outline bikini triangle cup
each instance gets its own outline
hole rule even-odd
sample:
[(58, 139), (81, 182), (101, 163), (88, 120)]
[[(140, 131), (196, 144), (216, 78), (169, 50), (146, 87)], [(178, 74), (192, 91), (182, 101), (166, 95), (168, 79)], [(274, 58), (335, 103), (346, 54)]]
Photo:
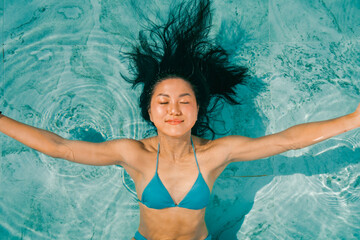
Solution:
[(181, 200), (179, 204), (176, 204), (161, 180), (157, 172), (158, 166), (160, 148), (160, 144), (158, 144), (157, 159), (155, 174), (151, 180), (145, 188), (142, 194), (141, 201), (139, 201), (149, 208), (157, 209), (161, 209), (173, 207), (178, 207), (195, 210), (199, 210), (204, 208), (208, 205), (210, 197), (210, 190), (203, 177), (201, 173), (197, 159), (194, 144), (191, 138), (191, 142), (194, 154), (198, 169), (198, 176), (195, 182), (192, 187), (183, 199)]

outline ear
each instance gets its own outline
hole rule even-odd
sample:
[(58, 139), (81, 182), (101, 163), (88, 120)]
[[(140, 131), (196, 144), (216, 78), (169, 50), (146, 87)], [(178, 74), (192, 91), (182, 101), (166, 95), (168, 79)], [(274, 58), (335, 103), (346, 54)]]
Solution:
[(199, 111), (199, 107), (201, 106), (197, 105), (197, 111), (196, 120), (197, 122)]
[(152, 118), (151, 109), (149, 107), (148, 111), (149, 117), (151, 122), (153, 122)]

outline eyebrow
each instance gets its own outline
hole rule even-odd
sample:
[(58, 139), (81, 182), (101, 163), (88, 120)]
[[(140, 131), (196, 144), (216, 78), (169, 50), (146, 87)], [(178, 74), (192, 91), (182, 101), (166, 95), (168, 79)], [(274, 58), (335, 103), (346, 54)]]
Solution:
[[(183, 93), (179, 95), (179, 97), (190, 96), (192, 95), (189, 93)], [(164, 93), (161, 93), (156, 96), (159, 97), (157, 96), (171, 97), (169, 95)]]

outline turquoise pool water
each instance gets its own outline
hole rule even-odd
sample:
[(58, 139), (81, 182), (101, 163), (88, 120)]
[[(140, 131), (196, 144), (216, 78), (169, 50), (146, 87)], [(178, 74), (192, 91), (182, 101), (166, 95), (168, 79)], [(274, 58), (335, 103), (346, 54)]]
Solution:
[[(125, 137), (139, 139), (152, 133), (151, 128), (141, 119), (137, 101), (139, 90), (132, 90), (119, 74), (127, 72), (127, 63), (119, 51), (126, 50), (141, 28), (143, 14), (154, 20), (165, 20), (170, 5), (168, 1), (102, 0), (61, 1), (49, 0), (0, 0), (2, 58), (1, 63), (0, 108), (9, 116), (31, 125), (50, 130), (66, 138), (99, 141)], [(229, 133), (255, 137), (280, 131), (294, 124), (331, 118), (354, 111), (360, 99), (360, 0), (333, 0), (215, 0), (212, 36), (232, 53), (232, 61), (248, 66), (252, 76), (249, 85), (237, 88), (243, 105), (234, 107), (224, 106), (222, 114)], [(216, 182), (206, 216), (208, 228), (215, 239), (227, 240), (238, 239), (360, 239), (360, 130), (354, 130), (317, 145), (254, 162), (231, 164)], [(118, 166), (100, 167), (85, 166), (51, 158), (36, 152), (5, 136), (0, 134), (0, 239), (130, 239), (136, 231), (139, 220), (138, 206), (131, 193), (131, 180)]]

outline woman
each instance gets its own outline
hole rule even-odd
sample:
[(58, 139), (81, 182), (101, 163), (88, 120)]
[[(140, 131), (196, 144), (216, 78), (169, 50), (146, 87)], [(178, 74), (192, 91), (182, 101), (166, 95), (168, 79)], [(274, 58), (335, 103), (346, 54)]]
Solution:
[(216, 99), (222, 98), (233, 104), (237, 103), (234, 94), (233, 87), (242, 82), (246, 73), (244, 68), (229, 64), (227, 54), (218, 46), (210, 43), (207, 39), (210, 21), (210, 2), (204, 0), (194, 4), (182, 5), (170, 14), (169, 21), (163, 26), (153, 25), (147, 36), (145, 32), (140, 33), (140, 43), (129, 55), (134, 63), (134, 78), (129, 80), (135, 85), (143, 83), (144, 87), (140, 99), (140, 105), (144, 119), (151, 121), (157, 129), (157, 136), (139, 140), (121, 139), (99, 143), (67, 140), (55, 134), (20, 123), (5, 116), (0, 113), (0, 131), (32, 148), (55, 158), (60, 158), (79, 163), (93, 165), (110, 165), (114, 164), (123, 166), (135, 182), (140, 209), (140, 224), (134, 239), (138, 240), (149, 239), (211, 239), (204, 220), (205, 211), (213, 185), (216, 179), (229, 163), (239, 161), (249, 161), (274, 155), (292, 149), (296, 149), (311, 145), (360, 126), (360, 106), (352, 113), (336, 119), (299, 125), (278, 133), (255, 139), (239, 136), (229, 136), (213, 140), (208, 140), (200, 137), (212, 130), (209, 125), (209, 113), (216, 105)]

